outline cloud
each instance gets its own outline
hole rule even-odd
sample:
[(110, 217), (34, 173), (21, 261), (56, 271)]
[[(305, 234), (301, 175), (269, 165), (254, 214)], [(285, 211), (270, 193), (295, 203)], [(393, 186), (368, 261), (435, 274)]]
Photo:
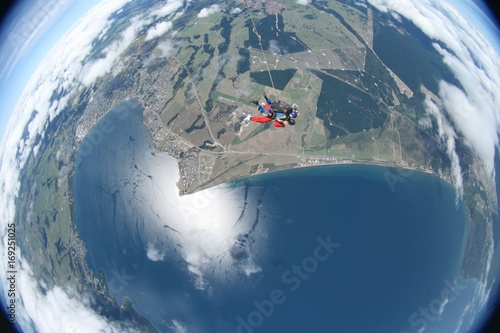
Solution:
[(229, 12), (233, 15), (238, 14), (242, 12), (241, 8), (234, 8)]
[(86, 86), (91, 85), (97, 78), (101, 77), (110, 72), (113, 67), (118, 61), (121, 55), (131, 44), (137, 37), (138, 32), (149, 22), (146, 20), (134, 20), (130, 26), (121, 34), (121, 38), (104, 49), (103, 52), (106, 56), (84, 65), (82, 69), (82, 74), (80, 78), (81, 82)]
[(430, 117), (426, 116), (421, 118), (418, 120), (418, 125), (422, 127), (424, 129), (429, 130), (427, 129), (432, 129), (432, 119)]
[(471, 302), (464, 307), (464, 310), (460, 316), (457, 322), (456, 327), (454, 333), (456, 333), (463, 332), (462, 327), (463, 324), (466, 316), (469, 312), (471, 307), (472, 307)]
[(281, 49), (278, 42), (275, 40), (270, 40), (269, 43), (269, 52), (273, 53), (274, 54), (281, 54)]
[[(486, 224), (487, 232), (486, 230), (487, 237), (485, 241), (489, 244), (485, 258), (486, 268), (481, 274), (477, 281), (472, 299), (464, 308), (457, 322), (456, 326), (455, 333), (462, 332), (469, 332), (474, 324), (478, 322), (478, 317), (485, 314), (480, 311), (484, 309), (490, 297), (491, 289), (492, 291), (491, 285), (488, 281), (488, 278), (494, 253), (493, 227), (492, 224)], [(461, 329), (465, 322), (466, 324), (465, 329)]]
[(260, 266), (256, 265), (252, 262), (249, 263), (247, 263), (244, 267), (243, 265), (243, 270), (246, 276), (250, 276), (256, 273), (258, 273), (262, 271), (262, 269)]
[(128, 325), (130, 324), (113, 322), (95, 312), (91, 306), (91, 299), (70, 289), (65, 290), (57, 286), (48, 290), (43, 289), (34, 276), (30, 267), (27, 263), (21, 260), (20, 265), (21, 267), (17, 275), (18, 290), (22, 302), (17, 303), (18, 307), (17, 311), (19, 323), (23, 330), (27, 332), (35, 331), (41, 333), (66, 332), (82, 333), (91, 332), (137, 332)]
[(460, 132), (465, 137), (466, 142), (481, 159), (489, 172), (493, 171), (495, 147), (498, 147), (498, 129), (500, 125), (500, 100), (494, 90), (500, 88), (499, 84), (494, 83), (475, 66), (472, 59), (468, 62), (463, 62), (440, 47), (435, 46), (443, 56), (445, 61), (455, 74), (457, 78), (463, 86), (464, 91), (446, 82), (440, 82), (440, 97), (447, 113), (451, 118), (454, 124)]
[[(92, 83), (99, 77), (109, 72), (117, 62), (121, 54), (137, 37), (138, 32), (153, 19), (145, 13), (138, 14), (143, 18), (134, 18), (129, 27), (122, 32), (118, 39), (103, 50), (106, 55), (102, 58), (82, 65), (87, 57), (91, 52), (94, 40), (110, 27), (113, 22), (109, 18), (112, 13), (118, 10), (131, 0), (123, 0), (121, 1), (103, 1), (93, 8), (68, 31), (56, 44), (35, 71), (16, 105), (4, 135), (4, 144), (1, 149), (19, 146), (18, 152), (20, 156), (19, 161), (12, 151), (0, 152), (2, 159), (2, 168), (6, 162), (13, 168), (22, 168), (31, 151), (35, 138), (43, 133), (47, 121), (55, 118), (61, 110), (65, 108), (70, 100), (68, 93), (73, 93)], [(174, 10), (179, 7), (179, 1), (173, 1), (171, 6), (167, 5), (157, 10), (157, 15), (168, 15), (167, 10)], [(22, 139), (24, 129), (20, 124), (27, 124), (33, 110), (37, 110), (37, 116), (29, 123), (29, 137)], [(54, 90), (60, 92), (60, 99), (50, 102)]]
[[(152, 10), (148, 17), (155, 20), (163, 18), (170, 16), (171, 20), (174, 20), (181, 16), (184, 12), (178, 10), (183, 7), (183, 2), (180, 0), (174, 0), (169, 2), (168, 2), (163, 6), (157, 9)], [(158, 23), (152, 28), (149, 30), (145, 39), (147, 41), (161, 36), (170, 31), (173, 25), (172, 21), (164, 21)], [(171, 15), (174, 13), (176, 13), (172, 19)]]
[(152, 261), (162, 261), (165, 259), (166, 253), (160, 249), (157, 249), (157, 248), (154, 244), (150, 243), (148, 243), (147, 248), (147, 257)]
[[(0, 148), (0, 189), (0, 203), (2, 208), (0, 223), (0, 235), (5, 240), (6, 224), (14, 221), (15, 213), (15, 201), (20, 187), (19, 178), (19, 170), (23, 169), (27, 159), (32, 150), (37, 136), (44, 137), (44, 131), (47, 121), (53, 119), (66, 105), (69, 99), (65, 97), (56, 102), (50, 102), (53, 91), (73, 91), (79, 87), (75, 81), (82, 68), (80, 62), (90, 51), (92, 39), (107, 25), (109, 15), (125, 4), (128, 1), (103, 1), (91, 10), (62, 38), (45, 58), (35, 71), (17, 103), (6, 130)], [(1, 254), (0, 261), (5, 261), (4, 249), (3, 245), (0, 249)], [(28, 125), (28, 137), (23, 137), (24, 125)], [(28, 124), (31, 115), (34, 110), (38, 111), (33, 120)], [(2, 275), (6, 274), (1, 270)]]
[(434, 118), (437, 124), (438, 135), (442, 143), (445, 147), (446, 151), (451, 163), (451, 171), (454, 185), (458, 191), (458, 195), (463, 196), (463, 180), (459, 158), (456, 152), (455, 145), (456, 134), (453, 128), (445, 117), (442, 111), (431, 99), (429, 96), (426, 96), (425, 103), (425, 107), (428, 114)]
[[(54, 119), (57, 115), (69, 103), (69, 97), (61, 93), (61, 97), (58, 101), (50, 102), (53, 91), (60, 91), (73, 92), (78, 90), (80, 85), (78, 78), (82, 70), (82, 62), (91, 51), (93, 38), (109, 24), (108, 18), (110, 14), (125, 4), (128, 1), (104, 1), (92, 9), (64, 36), (56, 44), (51, 51), (37, 68), (33, 74), (15, 107), (4, 135), (4, 141), (1, 148), (7, 150), (0, 152), (2, 159), (2, 168), (12, 167), (16, 168), (22, 168), (31, 151), (35, 138), (39, 135), (43, 137), (44, 128), (48, 120)], [(23, 139), (23, 126), (29, 121), (32, 111), (37, 110), (37, 115), (29, 124), (29, 136)], [(19, 160), (10, 147), (18, 147)]]
[(166, 41), (159, 43), (157, 46), (157, 48), (160, 52), (163, 57), (168, 57), (171, 53), (174, 47), (170, 41)]
[(182, 0), (174, 0), (166, 3), (166, 4), (159, 8), (152, 11), (151, 11), (150, 15), (155, 17), (158, 18), (162, 18), (167, 16), (175, 12), (183, 6), (183, 4)]
[(9, 27), (2, 29), (0, 40), (4, 41), (0, 49), (0, 62), (2, 65), (0, 68), (0, 78), (7, 81), (11, 72), (21, 59), (31, 52), (36, 43), (46, 32), (51, 26), (63, 13), (72, 2), (68, 0), (36, 0), (26, 4), (20, 3), (19, 7), (12, 12), (13, 20)]
[(438, 311), (437, 315), (441, 318), (445, 310), (447, 305), (450, 303), (450, 299), (448, 295), (448, 293), (444, 299), (442, 299), (442, 303), (441, 303), (439, 308)]
[(444, 106), (443, 110), (447, 113), (456, 129), (464, 137), (466, 142), (481, 160), (486, 169), (492, 175), (494, 171), (494, 159), (495, 149), (499, 149), (500, 106), (500, 57), (495, 51), (490, 42), (453, 7), (446, 2), (433, 0), (411, 1), (387, 0), (369, 0), (370, 4), (382, 11), (396, 13), (409, 19), (423, 31), (429, 37), (446, 45), (446, 49), (442, 48), (439, 43), (434, 43), (434, 48), (442, 55), (444, 63), (448, 66), (460, 83), (462, 90), (445, 82), (440, 82), (440, 97)]
[(188, 333), (188, 331), (185, 325), (184, 325), (177, 320), (172, 320), (172, 326), (170, 327), (173, 331), (175, 333)]
[(207, 17), (212, 14), (214, 14), (220, 12), (221, 10), (220, 6), (217, 4), (215, 4), (207, 8), (203, 8), (196, 17), (201, 18)]
[(173, 24), (170, 22), (163, 22), (156, 24), (154, 27), (149, 30), (145, 39), (147, 41), (159, 37), (163, 35), (170, 30)]
[(302, 5), (307, 5), (311, 3), (311, 0), (297, 0), (297, 4)]
[(357, 6), (366, 8), (368, 7), (366, 3), (364, 2), (354, 1), (356, 2), (354, 2)]
[(475, 101), (467, 96), (464, 92), (455, 86), (442, 81), (439, 86), (439, 94), (442, 99), (444, 109), (445, 109), (455, 125), (465, 137), (465, 143), (482, 158), (483, 162), (490, 172), (493, 168), (492, 161), (494, 161), (495, 147), (498, 143), (497, 134), (495, 126), (490, 125), (495, 124), (495, 120), (490, 113), (485, 112), (478, 108), (479, 101)]

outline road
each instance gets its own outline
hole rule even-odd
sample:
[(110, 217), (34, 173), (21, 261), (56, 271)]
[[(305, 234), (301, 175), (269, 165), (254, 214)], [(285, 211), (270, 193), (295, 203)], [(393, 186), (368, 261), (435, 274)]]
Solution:
[(192, 75), (186, 65), (174, 56), (171, 57), (176, 60), (184, 69), (188, 74), (188, 77), (193, 87), (193, 90), (200, 108), (200, 111), (203, 117), (211, 138), (215, 145), (219, 146), (220, 147), (226, 151), (226, 147), (221, 144), (218, 141), (214, 135), (209, 122), (206, 112), (207, 112), (204, 108), (198, 93), (197, 88), (192, 79)]

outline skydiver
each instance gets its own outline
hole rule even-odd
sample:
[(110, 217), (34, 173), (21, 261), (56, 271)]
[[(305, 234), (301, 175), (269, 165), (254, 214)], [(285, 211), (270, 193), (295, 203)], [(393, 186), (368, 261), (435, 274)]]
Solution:
[(251, 102), (257, 105), (259, 110), (263, 116), (262, 117), (254, 116), (250, 120), (261, 123), (265, 123), (270, 121), (274, 119), (275, 121), (273, 125), (275, 127), (285, 127), (285, 124), (294, 125), (295, 123), (294, 119), (299, 115), (298, 106), (295, 104), (291, 105), (287, 103), (280, 100), (273, 102), (264, 94), (266, 102), (259, 105), (258, 101), (253, 101)]
[(294, 125), (295, 123), (295, 119), (298, 115), (298, 107), (295, 103), (291, 105), (285, 102), (279, 100), (272, 103), (271, 107), (275, 114), (275, 122), (272, 126), (279, 127), (285, 127), (285, 124)]

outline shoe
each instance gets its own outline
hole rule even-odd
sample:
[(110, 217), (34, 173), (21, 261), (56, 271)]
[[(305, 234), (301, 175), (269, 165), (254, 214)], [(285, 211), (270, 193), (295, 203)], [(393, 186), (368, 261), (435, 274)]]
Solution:
[(255, 100), (250, 102), (254, 104), (256, 105), (259, 105), (259, 102)]
[(263, 95), (267, 102), (268, 98), (266, 94)]

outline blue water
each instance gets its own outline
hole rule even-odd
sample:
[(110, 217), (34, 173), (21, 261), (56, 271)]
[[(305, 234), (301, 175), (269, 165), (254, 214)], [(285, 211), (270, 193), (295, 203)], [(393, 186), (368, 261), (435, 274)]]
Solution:
[[(418, 173), (413, 174), (397, 185), (393, 192), (386, 181), (387, 169), (367, 166), (336, 166), (287, 171), (248, 181), (247, 186), (275, 186), (275, 206), (284, 206), (284, 211), (279, 213), (276, 223), (281, 232), (282, 252), (293, 258), (284, 267), (301, 260), (304, 255), (313, 252), (316, 237), (331, 235), (333, 240), (341, 245), (337, 252), (298, 290), (290, 296), (290, 302), (280, 306), (283, 316), (272, 317), (270, 321), (287, 333), (305, 331), (325, 332), (325, 322), (343, 332), (359, 332), (370, 331), (370, 325), (376, 325), (378, 333), (396, 331), (420, 305), (428, 304), (443, 288), (443, 281), (457, 275), (457, 264), (463, 244), (465, 209), (463, 205), (456, 209), (454, 192), (451, 187), (435, 177)], [(286, 316), (303, 318), (302, 329), (296, 321), (286, 321)], [(285, 224), (286, 220), (293, 220), (292, 224)]]
[[(416, 172), (403, 172), (375, 166), (329, 166), (298, 169), (261, 175), (234, 182), (231, 186), (263, 189), (262, 210), (270, 218), (267, 226), (268, 250), (256, 260), (262, 272), (207, 292), (194, 288), (192, 275), (187, 270), (183, 262), (168, 258), (160, 263), (147, 260), (145, 246), (140, 230), (149, 221), (121, 212), (119, 202), (127, 202), (115, 184), (113, 166), (128, 164), (153, 153), (152, 143), (141, 123), (142, 108), (122, 105), (120, 112), (111, 112), (102, 120), (114, 125), (84, 157), (76, 170), (74, 179), (75, 219), (79, 231), (88, 248), (88, 263), (96, 271), (102, 269), (112, 294), (120, 301), (125, 297), (130, 298), (137, 310), (148, 318), (160, 331), (173, 332), (173, 320), (181, 323), (191, 332), (400, 332), (403, 327), (419, 328), (408, 323), (410, 315), (436, 298), (459, 273), (466, 229), (466, 208), (463, 203), (455, 204), (456, 193), (450, 185), (434, 176)], [(466, 304), (471, 292), (471, 287), (454, 306)], [(142, 155), (127, 152), (134, 146)], [(334, 247), (321, 247), (325, 243), (334, 243)]]

